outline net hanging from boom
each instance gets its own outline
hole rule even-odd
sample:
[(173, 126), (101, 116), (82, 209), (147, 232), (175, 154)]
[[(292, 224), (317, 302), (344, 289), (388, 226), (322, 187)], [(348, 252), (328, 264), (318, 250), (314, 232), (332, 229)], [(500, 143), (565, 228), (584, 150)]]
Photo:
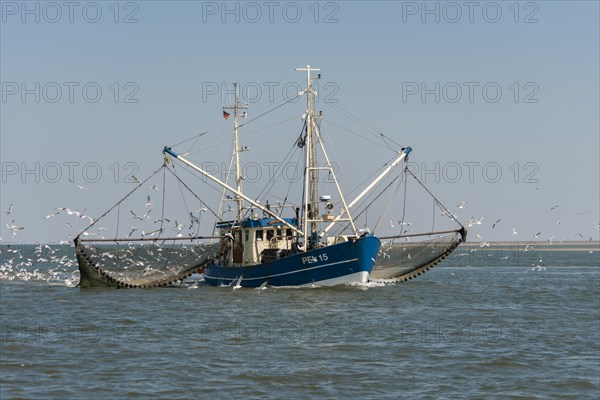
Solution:
[[(177, 175), (166, 159), (162, 166), (143, 181), (136, 180), (136, 187), (101, 216), (95, 220), (74, 239), (81, 278), (79, 287), (107, 286), (127, 288), (167, 286), (185, 279), (193, 274), (202, 272), (203, 267), (222, 255), (227, 250), (218, 244), (219, 236), (199, 236), (201, 230), (213, 229), (214, 219), (208, 216), (203, 220), (203, 214), (217, 215)], [(165, 215), (165, 204), (168, 200), (172, 214)], [(155, 194), (160, 194), (160, 200), (155, 204)], [(161, 215), (153, 215), (156, 208)]]
[[(377, 235), (381, 240), (382, 244), (376, 258), (374, 267), (370, 275), (370, 280), (377, 282), (395, 282), (406, 281), (424, 273), (448, 256), (458, 245), (466, 240), (466, 228), (458, 221), (458, 217), (452, 214), (405, 165), (401, 173), (388, 179), (380, 185), (381, 189), (372, 195), (363, 202), (362, 210), (356, 216), (366, 215), (369, 209), (377, 202), (385, 202), (384, 207), (385, 211), (375, 225), (374, 230), (384, 230), (380, 223), (384, 217), (398, 216), (397, 212), (400, 211), (400, 219), (391, 218), (388, 229), (389, 234)], [(407, 211), (408, 207), (415, 212), (412, 216), (415, 220), (426, 221), (428, 212), (423, 205), (429, 203), (433, 198), (433, 212), (430, 226), (418, 225), (409, 221)], [(407, 196), (408, 180), (413, 180), (417, 182), (417, 186), (411, 192), (411, 197)], [(402, 197), (399, 211), (397, 195), (400, 191), (400, 184), (403, 185)], [(390, 198), (386, 200), (384, 193), (389, 189), (393, 189)], [(435, 218), (439, 214), (445, 218)]]

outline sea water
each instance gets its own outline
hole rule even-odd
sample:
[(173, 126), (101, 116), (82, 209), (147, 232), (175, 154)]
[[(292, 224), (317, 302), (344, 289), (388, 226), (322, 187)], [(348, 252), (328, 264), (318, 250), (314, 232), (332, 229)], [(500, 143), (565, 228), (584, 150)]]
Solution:
[(425, 274), (405, 283), (360, 285), (329, 288), (273, 289), (235, 289), (204, 286), (199, 275), (179, 286), (153, 289), (77, 289), (78, 274), (71, 247), (64, 246), (50, 250), (34, 246), (2, 246), (0, 277), (1, 320), (0, 327), (0, 399), (97, 398), (214, 398), (283, 398), (306, 399), (341, 398), (379, 399), (420, 398), (547, 398), (597, 399), (600, 394), (600, 254), (597, 243), (573, 248), (492, 250), (475, 245), (459, 247), (449, 258)]

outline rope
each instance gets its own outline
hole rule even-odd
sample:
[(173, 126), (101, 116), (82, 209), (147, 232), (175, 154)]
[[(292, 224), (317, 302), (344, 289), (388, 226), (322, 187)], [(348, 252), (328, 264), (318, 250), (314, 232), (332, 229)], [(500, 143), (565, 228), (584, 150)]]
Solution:
[(424, 188), (440, 207), (444, 212), (444, 213), (452, 219), (454, 219), (461, 227), (461, 228), (465, 229), (465, 227), (456, 219), (452, 217), (452, 213), (437, 199), (417, 177), (407, 168), (406, 171), (409, 174)]
[[(393, 193), (393, 194), (388, 201), (383, 213), (382, 212), (378, 220), (373, 229), (373, 232), (375, 232), (381, 223), (384, 217), (388, 213), (391, 206), (394, 198), (397, 193), (400, 186), (401, 185), (397, 185)], [(400, 176), (399, 174), (398, 177), (394, 180), (397, 180)]]
[(82, 231), (76, 236), (74, 240), (77, 241), (81, 235), (95, 225), (99, 221), (108, 214), (116, 207), (117, 207), (132, 194), (140, 188), (146, 182), (155, 175), (163, 168), (167, 165), (163, 163), (160, 168), (155, 171), (149, 176), (141, 182), (132, 190), (114, 205), (97, 219), (96, 219)]
[(159, 232), (159, 237), (162, 235), (163, 231), (163, 227), (165, 215), (164, 213), (165, 211), (166, 186), (166, 172), (167, 168), (164, 168), (163, 171), (162, 199), (161, 210), (161, 218)]
[(255, 121), (260, 118), (270, 113), (287, 104), (299, 97), (297, 94), (296, 96), (277, 106), (250, 120), (249, 121), (238, 126), (238, 128), (240, 128), (250, 123)]
[[(404, 184), (403, 203), (402, 211), (401, 226), (401, 235), (403, 232), (403, 228), (405, 220), (406, 209), (407, 189), (408, 180), (405, 180)], [(408, 165), (405, 166), (405, 171), (408, 170)], [(393, 244), (394, 240), (392, 240)]]
[(168, 168), (167, 169), (184, 187), (198, 200), (216, 217), (219, 218), (217, 214), (194, 192), (189, 188), (187, 184), (180, 179), (174, 171), (170, 171), (172, 170)]
[[(402, 175), (398, 175), (379, 193), (378, 194), (373, 200), (358, 213), (356, 215), (354, 218), (355, 220), (357, 219), (368, 210), (368, 208), (382, 196), (385, 191), (398, 180), (401, 176)], [(351, 226), (348, 224), (340, 231), (343, 231)]]

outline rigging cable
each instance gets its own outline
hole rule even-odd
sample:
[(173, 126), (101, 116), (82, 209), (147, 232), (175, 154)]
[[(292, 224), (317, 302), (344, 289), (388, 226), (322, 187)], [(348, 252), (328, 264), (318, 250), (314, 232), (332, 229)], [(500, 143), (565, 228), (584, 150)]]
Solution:
[(82, 233), (88, 230), (109, 213), (116, 207), (117, 207), (132, 194), (139, 189), (142, 185), (159, 172), (163, 168), (165, 167), (165, 164), (163, 163), (160, 168), (155, 171), (146, 178), (120, 200), (108, 210), (98, 218), (92, 222), (81, 232), (75, 237), (75, 240), (78, 240)]
[[(406, 171), (429, 193), (444, 212), (446, 214), (444, 215), (452, 216), (452, 214), (429, 190), (408, 168)], [(465, 229), (465, 227), (458, 220), (458, 219), (450, 217), (452, 219), (458, 223), (461, 227), (461, 228)]]

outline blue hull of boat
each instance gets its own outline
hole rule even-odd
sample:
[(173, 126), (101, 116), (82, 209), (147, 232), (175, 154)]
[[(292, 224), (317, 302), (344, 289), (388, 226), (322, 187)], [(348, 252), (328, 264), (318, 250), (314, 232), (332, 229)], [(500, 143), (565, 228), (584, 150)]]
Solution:
[(332, 245), (289, 256), (272, 262), (252, 266), (238, 267), (225, 267), (215, 264), (206, 267), (204, 271), (204, 279), (208, 284), (217, 286), (230, 285), (237, 282), (241, 276), (240, 286), (245, 287), (258, 287), (264, 284), (271, 286), (298, 286), (323, 283), (327, 285), (357, 281), (371, 272), (380, 243), (379, 239), (373, 236), (365, 236), (355, 240)]

